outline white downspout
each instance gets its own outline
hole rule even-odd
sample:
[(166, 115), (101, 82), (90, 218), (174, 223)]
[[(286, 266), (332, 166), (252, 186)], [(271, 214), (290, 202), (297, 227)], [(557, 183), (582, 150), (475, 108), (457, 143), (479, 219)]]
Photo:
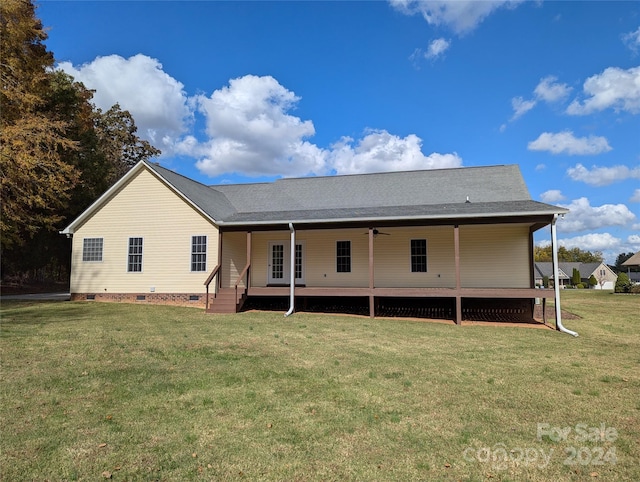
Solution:
[(295, 305), (295, 250), (296, 246), (295, 237), (295, 230), (292, 223), (289, 223), (290, 235), (291, 239), (290, 254), (290, 306), (288, 311), (284, 315), (285, 318), (293, 314)]
[(552, 249), (553, 272), (555, 304), (556, 326), (557, 330), (570, 335), (577, 337), (579, 333), (566, 329), (562, 324), (561, 316), (560, 293), (559, 277), (558, 254), (557, 244), (556, 225), (555, 227), (558, 215), (555, 213), (551, 225)]

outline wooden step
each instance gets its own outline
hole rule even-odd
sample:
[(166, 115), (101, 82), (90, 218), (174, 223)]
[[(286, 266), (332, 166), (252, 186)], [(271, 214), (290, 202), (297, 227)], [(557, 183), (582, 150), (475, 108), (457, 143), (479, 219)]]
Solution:
[(219, 290), (214, 299), (210, 299), (209, 306), (206, 313), (235, 313), (239, 311), (244, 301), (245, 295), (244, 290), (238, 290), (237, 297), (236, 296), (236, 291), (233, 287)]

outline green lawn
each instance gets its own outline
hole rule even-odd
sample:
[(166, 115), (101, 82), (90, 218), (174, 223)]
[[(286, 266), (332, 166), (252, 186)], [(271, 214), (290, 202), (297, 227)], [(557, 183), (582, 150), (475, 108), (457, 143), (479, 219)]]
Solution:
[[(3, 302), (1, 337), (0, 464), (1, 480), (170, 480), (640, 480), (640, 297), (579, 290), (563, 292), (563, 308), (581, 316), (580, 320), (565, 320), (565, 326), (580, 333), (579, 339), (550, 330), (508, 327), (468, 326), (413, 321), (298, 314), (284, 320), (281, 312), (210, 316), (197, 309), (124, 304)], [(558, 435), (570, 428), (564, 440)]]

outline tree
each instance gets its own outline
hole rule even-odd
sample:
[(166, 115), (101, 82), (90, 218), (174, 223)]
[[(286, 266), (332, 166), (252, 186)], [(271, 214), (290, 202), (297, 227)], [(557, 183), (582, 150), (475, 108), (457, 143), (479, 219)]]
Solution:
[(629, 278), (626, 273), (622, 272), (618, 275), (615, 286), (615, 293), (626, 293), (630, 292), (632, 284)]
[(581, 275), (578, 269), (577, 268), (573, 268), (572, 274), (572, 278), (571, 278), (573, 287), (574, 286), (576, 286), (581, 283)]
[(627, 271), (628, 269), (631, 271), (636, 271), (639, 269), (636, 267), (631, 267), (623, 266), (623, 263), (633, 256), (635, 253), (632, 252), (626, 253), (623, 252), (618, 255), (615, 262), (615, 268), (619, 271)]
[(36, 18), (33, 3), (22, 0), (5, 0), (0, 5), (0, 102), (2, 113), (0, 117), (0, 140), (1, 210), (2, 250), (15, 245), (22, 245), (41, 229), (51, 229), (61, 220), (60, 209), (65, 207), (70, 191), (79, 178), (73, 167), (61, 160), (60, 151), (75, 149), (75, 143), (65, 136), (66, 124), (46, 109), (46, 93), (50, 86), (50, 69), (53, 64), (53, 55), (47, 51), (43, 43), (47, 36), (40, 21)]
[(57, 233), (62, 227), (86, 208), (99, 196), (139, 161), (160, 154), (158, 150), (136, 135), (137, 128), (131, 114), (116, 105), (104, 112), (95, 108), (91, 102), (93, 92), (64, 72), (53, 70), (53, 54), (47, 51), (43, 42), (47, 38), (30, 0), (7, 0), (1, 3), (1, 50), (0, 63), (1, 83), (0, 166), (2, 185), (2, 276), (20, 274), (24, 278), (41, 280), (45, 278), (62, 279), (68, 271), (70, 253), (68, 241)]
[(592, 288), (598, 285), (598, 281), (594, 275), (592, 274), (589, 279), (589, 287)]
[[(601, 252), (597, 252), (593, 253), (589, 251), (585, 251), (577, 248), (568, 249), (562, 246), (558, 246), (558, 262), (579, 262), (583, 263), (602, 262), (604, 258)], [(537, 246), (534, 247), (534, 258), (536, 262), (552, 262), (552, 251), (550, 243), (549, 245)]]

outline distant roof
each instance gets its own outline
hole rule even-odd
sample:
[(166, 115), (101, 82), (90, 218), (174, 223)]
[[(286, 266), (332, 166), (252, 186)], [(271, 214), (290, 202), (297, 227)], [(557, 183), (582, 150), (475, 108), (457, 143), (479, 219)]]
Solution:
[(629, 258), (629, 259), (622, 263), (623, 266), (640, 266), (640, 251), (639, 251)]
[(549, 216), (569, 212), (566, 209), (532, 200), (517, 165), (506, 165), (334, 176), (295, 178), (287, 178), (268, 183), (207, 186), (154, 163), (140, 162), (68, 227), (61, 233), (72, 233), (83, 220), (94, 212), (137, 172), (146, 167), (182, 197), (219, 226), (281, 225), (291, 222), (302, 223), (376, 222), (386, 220), (426, 220), (529, 216)]

